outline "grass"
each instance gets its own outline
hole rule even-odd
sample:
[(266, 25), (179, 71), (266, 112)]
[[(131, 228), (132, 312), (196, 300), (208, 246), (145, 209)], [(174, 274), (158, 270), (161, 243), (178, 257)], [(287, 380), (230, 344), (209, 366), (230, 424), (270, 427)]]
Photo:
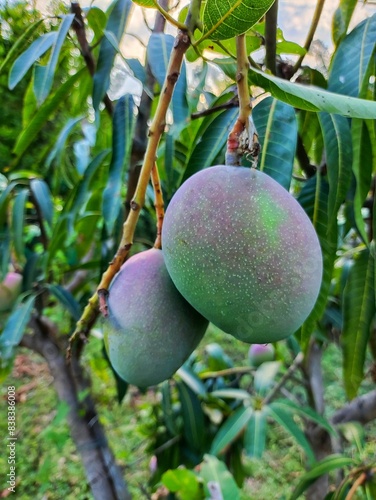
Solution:
[[(17, 407), (17, 498), (24, 500), (32, 498), (47, 500), (73, 499), (78, 500), (91, 499), (80, 458), (70, 437), (65, 418), (67, 410), (57, 399), (53, 386), (53, 382), (46, 365), (39, 356), (24, 349), (19, 349), (13, 371), (0, 389), (0, 435), (7, 437), (6, 406), (7, 386), (14, 385), (17, 389)], [(86, 349), (83, 362), (90, 369), (93, 382), (92, 391), (101, 420), (106, 429), (108, 438), (118, 463), (123, 467), (134, 499), (143, 498), (142, 487), (147, 487), (150, 457), (146, 450), (148, 443), (144, 436), (142, 427), (147, 422), (150, 402), (156, 395), (150, 391), (143, 397), (132, 387), (121, 405), (117, 403), (115, 385), (111, 371), (101, 353), (102, 343), (94, 337)], [(304, 455), (290, 435), (278, 426), (273, 426), (268, 434), (267, 449), (262, 460), (245, 459), (248, 475), (243, 487), (243, 499), (287, 498), (304, 470)], [(345, 402), (345, 396), (341, 381), (341, 351), (334, 345), (330, 345), (325, 353), (323, 363), (328, 415)], [(205, 342), (218, 342), (237, 365), (246, 365), (248, 346), (237, 341), (232, 337), (212, 329)], [(373, 459), (372, 435), (375, 435), (376, 425), (372, 424), (368, 428), (367, 438), (363, 455), (366, 460)], [(4, 476), (9, 469), (6, 453), (0, 455), (0, 469)], [(0, 486), (0, 499), (7, 494), (5, 476)], [(346, 449), (349, 454), (356, 455), (357, 451), (353, 444)], [(300, 393), (295, 383), (292, 389)], [(365, 391), (372, 386), (365, 384)], [(203, 346), (198, 350), (203, 353)]]

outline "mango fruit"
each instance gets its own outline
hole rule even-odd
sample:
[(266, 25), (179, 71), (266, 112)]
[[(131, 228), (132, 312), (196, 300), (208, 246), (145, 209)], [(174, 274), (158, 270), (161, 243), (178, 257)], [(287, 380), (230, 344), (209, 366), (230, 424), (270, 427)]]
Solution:
[(121, 268), (109, 288), (108, 304), (109, 316), (104, 325), (104, 336), (107, 353), (113, 367), (120, 377), (129, 383), (142, 387), (154, 385), (172, 376), (198, 345), (206, 330), (208, 323), (178, 292), (171, 279), (165, 266), (162, 251), (157, 249), (151, 249), (132, 256)]
[(255, 367), (259, 367), (262, 363), (275, 360), (275, 350), (272, 344), (252, 344), (249, 349), (248, 354), (248, 359), (251, 366)]
[(270, 343), (286, 338), (295, 332), (303, 323), (313, 308), (319, 293), (322, 277), (322, 257), (320, 245), (315, 231), (307, 215), (297, 201), (280, 185), (269, 176), (252, 168), (217, 165), (198, 172), (188, 179), (177, 191), (167, 207), (162, 233), (162, 247), (168, 271), (178, 290), (193, 307), (220, 329), (247, 343)]
[(4, 312), (10, 310), (14, 304), (17, 298), (21, 292), (22, 286), (22, 282), (23, 278), (21, 274), (14, 272), (8, 272), (3, 280), (0, 284), (0, 312)]

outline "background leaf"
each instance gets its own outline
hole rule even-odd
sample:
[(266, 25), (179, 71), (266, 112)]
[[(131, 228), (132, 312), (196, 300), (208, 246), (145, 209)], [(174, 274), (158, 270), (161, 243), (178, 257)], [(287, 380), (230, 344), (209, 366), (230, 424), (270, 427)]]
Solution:
[(41, 213), (44, 221), (50, 226), (52, 225), (53, 216), (54, 212), (54, 207), (52, 198), (50, 190), (47, 183), (41, 179), (32, 179), (30, 182), (30, 188), (34, 199), (34, 203), (38, 206)]
[(12, 213), (12, 229), (14, 248), (17, 256), (22, 262), (25, 258), (24, 251), (24, 236), (25, 216), (26, 204), (29, 194), (29, 189), (21, 189), (17, 194), (14, 201)]
[(59, 285), (51, 285), (47, 285), (49, 290), (68, 311), (76, 322), (80, 319), (82, 312), (81, 308), (74, 298), (72, 294), (61, 286)]
[(6, 359), (13, 356), (13, 350), (21, 341), (26, 328), (29, 322), (34, 305), (35, 297), (31, 296), (20, 306), (16, 308), (8, 318), (6, 322), (1, 335), (0, 336), (0, 356), (1, 360)]
[(213, 456), (209, 455), (205, 455), (204, 460), (200, 468), (200, 475), (205, 483), (205, 489), (207, 492), (207, 498), (211, 498), (213, 499), (218, 498), (236, 500), (240, 500), (240, 492), (233, 477), (224, 463)]
[(252, 416), (247, 425), (245, 434), (245, 438), (244, 447), (246, 452), (248, 456), (256, 458), (261, 458), (263, 454), (265, 448), (266, 440), (267, 418), (267, 413), (262, 409), (260, 410), (255, 410), (252, 415)]
[(203, 449), (205, 433), (204, 415), (202, 410), (200, 401), (195, 393), (183, 382), (178, 382), (177, 384), (183, 419), (183, 432), (186, 440), (195, 451), (199, 452)]
[(338, 45), (342, 39), (343, 39), (347, 32), (351, 18), (357, 3), (357, 0), (340, 0), (340, 3), (334, 14), (333, 18), (332, 27), (332, 37), (335, 45)]
[(252, 416), (254, 411), (252, 407), (241, 406), (241, 407), (231, 414), (231, 416), (224, 422), (215, 436), (212, 442), (210, 453), (214, 455), (218, 455), (224, 452), (225, 450), (232, 442), (238, 438), (245, 428)]

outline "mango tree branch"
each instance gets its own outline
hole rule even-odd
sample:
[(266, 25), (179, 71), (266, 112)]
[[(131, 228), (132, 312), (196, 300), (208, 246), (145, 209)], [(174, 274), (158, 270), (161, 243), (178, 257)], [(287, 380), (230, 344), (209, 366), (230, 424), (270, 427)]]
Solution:
[(159, 142), (165, 128), (166, 115), (172, 96), (174, 87), (179, 76), (184, 55), (191, 43), (187, 31), (182, 30), (178, 32), (170, 58), (165, 80), (161, 91), (161, 95), (158, 104), (149, 132), (149, 140), (134, 197), (131, 203), (131, 209), (128, 217), (123, 226), (123, 235), (117, 251), (107, 270), (103, 274), (96, 293), (90, 299), (71, 337), (67, 354), (70, 358), (73, 343), (82, 335), (86, 337), (88, 329), (96, 315), (99, 302), (102, 314), (107, 315), (106, 295), (109, 285), (125, 260), (133, 243), (134, 233), (141, 209), (144, 204), (146, 190), (155, 161)]
[(164, 217), (164, 204), (163, 195), (161, 187), (159, 174), (158, 169), (156, 162), (155, 162), (151, 172), (151, 177), (154, 191), (155, 199), (155, 206), (157, 222), (157, 232), (156, 239), (154, 244), (154, 248), (161, 249), (161, 236), (162, 228)]

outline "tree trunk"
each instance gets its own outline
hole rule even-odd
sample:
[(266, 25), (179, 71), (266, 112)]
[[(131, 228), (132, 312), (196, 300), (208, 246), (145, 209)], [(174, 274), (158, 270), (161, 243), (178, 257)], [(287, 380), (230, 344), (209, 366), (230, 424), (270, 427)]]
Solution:
[(127, 500), (131, 499), (121, 471), (115, 462), (113, 454), (109, 447), (104, 431), (97, 414), (94, 403), (89, 393), (83, 401), (79, 401), (78, 394), (89, 387), (89, 382), (84, 376), (83, 370), (76, 358), (72, 358), (71, 364), (66, 363), (65, 350), (56, 342), (56, 326), (45, 318), (32, 318), (31, 323), (33, 334), (24, 336), (22, 344), (44, 357), (54, 380), (54, 385), (60, 401), (65, 403), (69, 406), (68, 421), (72, 438), (81, 457), (92, 493), (95, 499), (102, 500)]

